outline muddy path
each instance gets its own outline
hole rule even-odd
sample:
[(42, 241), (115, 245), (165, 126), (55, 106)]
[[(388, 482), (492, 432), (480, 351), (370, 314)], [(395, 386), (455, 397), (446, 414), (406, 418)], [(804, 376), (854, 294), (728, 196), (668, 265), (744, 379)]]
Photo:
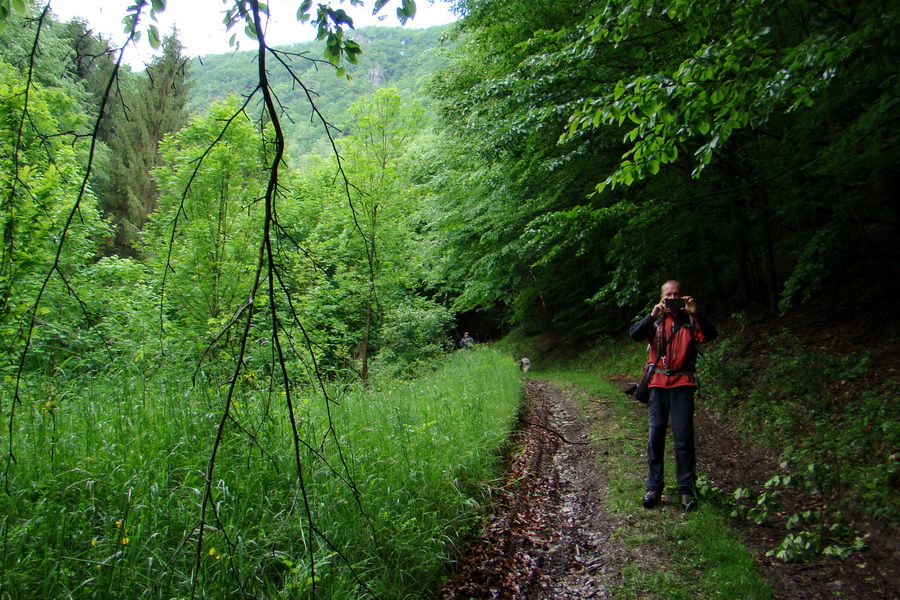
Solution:
[[(627, 548), (614, 533), (629, 526), (625, 518), (604, 508), (609, 486), (598, 466), (604, 449), (603, 442), (618, 426), (601, 402), (582, 402), (547, 381), (526, 380), (526, 396), (507, 466), (507, 474), (479, 537), (473, 540), (448, 581), (436, 594), (442, 600), (480, 598), (515, 600), (562, 600), (615, 598), (615, 590), (622, 582), (622, 567), (652, 569), (663, 559), (645, 544), (638, 548)], [(748, 527), (744, 532), (747, 545), (757, 556), (758, 568), (773, 588), (775, 599), (900, 599), (897, 569), (899, 554), (889, 541), (873, 536), (870, 548), (847, 559), (790, 565), (763, 556), (779, 534), (777, 522), (766, 528)], [(746, 446), (728, 426), (700, 410), (697, 416), (699, 470), (721, 489), (760, 486), (778, 465), (763, 452)]]
[(582, 414), (573, 400), (551, 383), (529, 380), (526, 384), (526, 398), (508, 467), (507, 483), (500, 492), (480, 538), (474, 542), (459, 565), (454, 577), (438, 594), (438, 598), (500, 598), (515, 600), (612, 598), (610, 590), (619, 582), (623, 551), (609, 540), (618, 523), (603, 507), (604, 484), (596, 467), (596, 447), (588, 440), (594, 416)]

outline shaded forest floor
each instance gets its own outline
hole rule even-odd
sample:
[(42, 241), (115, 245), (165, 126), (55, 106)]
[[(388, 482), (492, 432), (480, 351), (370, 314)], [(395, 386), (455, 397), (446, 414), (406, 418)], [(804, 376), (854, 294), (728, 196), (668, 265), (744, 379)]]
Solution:
[[(607, 507), (611, 486), (603, 467), (605, 455), (622, 450), (613, 446), (622, 433), (609, 407), (610, 399), (576, 397), (578, 392), (562, 391), (550, 382), (527, 380), (526, 399), (504, 482), (481, 531), (458, 562), (452, 576), (437, 594), (440, 599), (491, 598), (541, 600), (560, 599), (616, 598), (628, 574), (639, 570), (654, 571), (669, 560), (653, 542), (626, 543), (633, 518)], [(764, 556), (785, 534), (785, 515), (807, 499), (787, 496), (781, 518), (773, 518), (766, 526), (740, 526), (744, 542), (756, 558), (756, 569), (770, 585), (776, 599), (888, 599), (900, 597), (896, 549), (891, 546), (892, 535), (869, 535), (867, 548), (845, 559), (825, 558), (806, 563), (787, 564)], [(780, 467), (772, 456), (745, 443), (734, 430), (701, 407), (697, 416), (698, 469), (713, 485), (729, 492), (737, 487), (757, 488)], [(658, 509), (664, 518), (687, 519), (674, 499), (666, 499)], [(638, 598), (658, 598), (660, 594), (648, 590)], [(635, 479), (643, 478), (639, 461), (635, 461)], [(635, 402), (634, 411), (646, 410)]]

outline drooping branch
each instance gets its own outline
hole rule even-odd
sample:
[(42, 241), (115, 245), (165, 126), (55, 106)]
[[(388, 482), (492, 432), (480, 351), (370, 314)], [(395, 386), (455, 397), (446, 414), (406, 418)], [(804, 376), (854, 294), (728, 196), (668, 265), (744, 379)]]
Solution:
[[(266, 60), (270, 50), (266, 44), (258, 0), (250, 0), (251, 11), (241, 15), (255, 27), (258, 44), (258, 88), (263, 97), (265, 111), (274, 132), (274, 152), (269, 159), (269, 174), (263, 199), (264, 207), (262, 234), (252, 288), (246, 305), (225, 329), (233, 326), (243, 313), (244, 325), (234, 369), (231, 375), (221, 417), (206, 470), (205, 484), (200, 510), (194, 570), (191, 587), (191, 597), (195, 597), (202, 556), (202, 546), (208, 508), (212, 502), (212, 485), (217, 455), (230, 414), (236, 387), (243, 367), (254, 315), (253, 301), (266, 279), (267, 299), (271, 322), (271, 337), (281, 376), (293, 438), (294, 458), (296, 464), (298, 487), (311, 540), (320, 539), (342, 556), (362, 587), (368, 587), (356, 574), (353, 565), (315, 525), (305, 479), (301, 448), (310, 446), (301, 437), (298, 418), (294, 405), (292, 383), (287, 367), (288, 360), (282, 340), (282, 332), (286, 330), (280, 319), (278, 301), (280, 291), (288, 300), (293, 322), (299, 325), (299, 318), (291, 302), (289, 290), (282, 280), (276, 260), (277, 244), (272, 234), (280, 229), (277, 220), (276, 200), (279, 194), (279, 173), (284, 159), (285, 143), (280, 118), (279, 104), (269, 82)], [(360, 510), (374, 531), (371, 522), (362, 507), (360, 494), (350, 475), (350, 471), (334, 428), (330, 405), (331, 401), (318, 368), (309, 338), (301, 325), (325, 401), (328, 418), (328, 432), (335, 439), (344, 472), (343, 480), (349, 482)], [(309, 91), (281, 58), (275, 55), (295, 80), (305, 90), (313, 110), (322, 120), (336, 155), (337, 149), (330, 131), (331, 127), (318, 110)], [(308, 548), (311, 594), (315, 598), (317, 585), (315, 545), (310, 543)], [(345, 183), (349, 193), (349, 182), (345, 175)]]

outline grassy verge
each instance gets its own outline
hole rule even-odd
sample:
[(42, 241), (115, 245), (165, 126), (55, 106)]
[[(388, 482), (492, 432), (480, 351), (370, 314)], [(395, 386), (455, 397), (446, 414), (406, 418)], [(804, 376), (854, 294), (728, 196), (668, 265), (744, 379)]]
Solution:
[[(608, 509), (621, 518), (622, 524), (615, 533), (627, 550), (627, 558), (622, 570), (624, 582), (614, 595), (624, 600), (641, 598), (672, 599), (720, 598), (771, 599), (771, 590), (754, 568), (754, 559), (729, 524), (729, 518), (724, 509), (704, 503), (698, 511), (684, 515), (675, 499), (653, 510), (643, 510), (639, 502), (644, 492), (646, 438), (647, 434), (646, 410), (622, 394), (621, 390), (607, 382), (601, 374), (632, 374), (641, 363), (644, 349), (635, 344), (613, 343), (597, 355), (588, 372), (581, 363), (575, 371), (549, 371), (536, 374), (552, 380), (562, 387), (576, 387), (588, 392), (593, 399), (600, 402), (605, 415), (594, 434), (600, 448), (598, 468), (604, 473), (608, 483)], [(671, 457), (666, 466), (667, 473), (675, 472)], [(676, 498), (675, 490), (666, 488), (669, 498)]]
[(433, 375), (413, 382), (373, 382), (370, 388), (334, 394), (328, 403), (319, 395), (293, 392), (293, 424), (282, 389), (249, 373), (242, 378), (218, 451), (201, 544), (200, 517), (207, 469), (222, 410), (222, 389), (214, 384), (189, 385), (189, 378), (160, 370), (124, 371), (87, 379), (32, 382), (22, 406), (2, 405), (4, 423), (13, 423), (13, 437), (2, 441), (16, 455), (9, 472), (8, 493), (0, 497), (0, 598), (308, 598), (418, 598), (431, 589), (464, 532), (473, 525), (499, 464), (499, 452), (514, 422), (521, 395), (521, 380), (513, 362), (490, 350), (454, 353)]

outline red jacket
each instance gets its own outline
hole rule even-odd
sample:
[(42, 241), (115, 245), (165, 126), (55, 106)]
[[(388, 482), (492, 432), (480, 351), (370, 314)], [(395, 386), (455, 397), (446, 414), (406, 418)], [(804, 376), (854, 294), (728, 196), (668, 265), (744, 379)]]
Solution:
[(696, 344), (711, 341), (717, 337), (717, 331), (710, 321), (699, 314), (691, 317), (683, 313), (677, 317), (667, 314), (654, 320), (649, 314), (631, 327), (630, 336), (637, 341), (649, 341), (649, 356), (648, 363), (655, 365), (656, 371), (650, 382), (649, 387), (670, 388), (688, 386), (697, 386), (695, 373), (697, 352)]

